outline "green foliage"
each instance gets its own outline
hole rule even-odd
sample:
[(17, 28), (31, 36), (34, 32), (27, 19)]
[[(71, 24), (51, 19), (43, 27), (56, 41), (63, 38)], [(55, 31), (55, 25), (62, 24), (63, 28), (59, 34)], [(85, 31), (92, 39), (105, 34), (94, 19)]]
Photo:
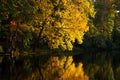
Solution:
[[(96, 12), (95, 19), (91, 19), (91, 20), (88, 25), (90, 26), (89, 30), (85, 36), (84, 38), (85, 38), (84, 42), (85, 40), (84, 44), (83, 42), (84, 46), (89, 46), (93, 47), (91, 46), (98, 48), (108, 49), (108, 48), (112, 47), (112, 44), (111, 43), (113, 39), (112, 40), (112, 36), (114, 28), (115, 22), (114, 23), (115, 17), (115, 10), (112, 5), (113, 5), (113, 2), (110, 0), (98, 0), (94, 3)], [(92, 42), (89, 42), (90, 41)]]
[(2, 46), (0, 44), (0, 52), (4, 51), (3, 50)]
[(86, 37), (90, 37), (93, 38), (99, 35), (100, 34), (99, 30), (94, 24), (93, 20), (91, 19), (88, 23), (88, 24), (90, 27), (88, 32), (87, 33), (86, 35), (85, 33)]
[(113, 35), (113, 41), (115, 45), (115, 49), (119, 49), (120, 45), (119, 47), (120, 41), (119, 43), (120, 39), (120, 25), (119, 21), (120, 23), (120, 18), (119, 14), (120, 13), (116, 14), (115, 20), (115, 24), (113, 33), (112, 37)]
[(88, 64), (85, 69), (86, 74), (88, 75), (91, 80), (94, 79), (95, 79), (95, 75), (96, 75), (100, 67), (101, 66), (99, 66), (95, 64)]
[[(8, 49), (10, 46), (9, 44), (13, 41), (12, 38), (16, 36), (13, 36), (17, 34), (15, 34), (15, 30), (17, 29), (18, 26), (17, 38), (16, 41), (16, 45), (14, 45), (21, 49), (28, 47), (28, 43), (29, 45), (31, 38), (32, 40), (31, 30), (28, 26), (29, 22), (34, 18), (35, 14), (37, 11), (36, 7), (35, 2), (34, 0), (24, 0), (26, 1), (22, 0), (16, 1), (17, 0), (12, 1), (14, 0), (4, 0), (0, 1), (1, 6), (0, 7), (0, 13), (1, 11), (0, 16), (0, 38), (1, 42), (0, 45), (2, 42), (2, 46), (6, 46), (4, 44), (6, 43), (8, 44)], [(8, 42), (10, 43), (8, 43), (6, 42)], [(2, 41), (3, 40), (5, 41)]]
[(113, 69), (110, 63), (106, 63), (106, 64), (102, 66), (100, 70), (98, 71), (97, 76), (99, 79), (104, 80), (114, 80), (114, 74)]
[(88, 64), (86, 68), (85, 69), (86, 74), (88, 75), (91, 80), (93, 79), (104, 80), (114, 80), (114, 73), (113, 69), (111, 65), (111, 63), (105, 63), (104, 65), (92, 64)]
[(120, 67), (119, 65), (116, 69), (115, 74), (115, 78), (116, 80), (120, 80)]
[(29, 59), (25, 60), (23, 66), (22, 64), (23, 68), (22, 70), (23, 70), (22, 76), (23, 74), (23, 78), (22, 79), (26, 78), (24, 79), (26, 79), (31, 75), (33, 70), (32, 69), (32, 64)]
[(10, 20), (16, 20), (20, 18), (21, 18), (25, 21), (31, 19), (34, 15), (36, 11), (35, 1), (33, 0), (24, 0), (26, 1), (22, 0), (18, 0), (20, 1), (14, 0), (15, 1), (11, 0), (2, 0), (0, 3), (1, 4), (0, 9), (1, 13), (0, 14), (1, 20), (6, 20), (10, 18), (12, 19)]

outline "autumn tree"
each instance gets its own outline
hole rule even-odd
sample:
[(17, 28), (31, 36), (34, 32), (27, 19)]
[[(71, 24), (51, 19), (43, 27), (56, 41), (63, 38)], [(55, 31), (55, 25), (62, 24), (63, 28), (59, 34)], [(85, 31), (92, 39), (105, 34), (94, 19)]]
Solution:
[(72, 50), (73, 46), (73, 44), (76, 40), (80, 45), (83, 41), (83, 37), (86, 31), (88, 31), (89, 27), (88, 25), (87, 27), (88, 20), (89, 22), (89, 16), (94, 17), (95, 11), (94, 13), (94, 8), (92, 4), (92, 3), (87, 0), (42, 0), (39, 2), (38, 13), (36, 19), (32, 22), (34, 27), (33, 32), (35, 32), (38, 36), (41, 39), (45, 38), (44, 39), (48, 44), (48, 46), (52, 49), (60, 48), (64, 50)]
[[(0, 39), (3, 47), (6, 46), (9, 48), (10, 47), (9, 43), (12, 43), (10, 42), (14, 40), (12, 38), (16, 36), (14, 35), (18, 36), (16, 37), (17, 39), (16, 40), (18, 44), (17, 47), (18, 45), (20, 49), (20, 45), (22, 44), (21, 48), (27, 44), (28, 44), (28, 43), (31, 38), (30, 33), (31, 33), (29, 27), (28, 23), (33, 19), (37, 10), (35, 4), (34, 0), (24, 0), (26, 1), (20, 0), (1, 0), (0, 3), (1, 7), (0, 5), (0, 13), (1, 11), (0, 16)], [(7, 43), (9, 45), (4, 45)], [(17, 34), (17, 35), (15, 34), (16, 32)]]
[[(90, 16), (93, 17), (94, 17), (94, 10), (93, 6), (91, 2), (87, 0), (44, 0), (46, 1), (42, 0), (27, 0), (23, 1), (23, 0), (18, 1), (8, 0), (2, 0), (0, 3), (1, 4), (0, 9), (1, 10), (0, 17), (1, 17), (0, 22), (1, 28), (5, 26), (6, 24), (10, 24), (11, 20), (13, 22), (21, 19), (24, 22), (22, 23), (28, 24), (26, 25), (30, 27), (33, 32), (33, 34), (37, 34), (32, 36), (34, 37), (37, 36), (37, 41), (33, 40), (36, 42), (40, 42), (38, 41), (40, 40), (44, 38), (48, 45), (51, 49), (56, 48), (60, 48), (64, 50), (72, 50), (73, 46), (73, 44), (76, 40), (79, 44), (83, 42), (83, 36), (85, 33), (89, 28), (87, 25)], [(2, 32), (2, 29), (1, 30)], [(34, 45), (34, 42), (33, 43)]]

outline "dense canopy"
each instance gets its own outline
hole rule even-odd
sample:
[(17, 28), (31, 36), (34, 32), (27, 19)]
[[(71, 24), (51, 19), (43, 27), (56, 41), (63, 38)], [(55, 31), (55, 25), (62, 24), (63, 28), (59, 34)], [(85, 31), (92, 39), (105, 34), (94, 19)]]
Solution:
[[(0, 8), (1, 12), (0, 16), (1, 16), (0, 22), (1, 21), (0, 25), (4, 27), (9, 24), (13, 24), (10, 27), (10, 31), (11, 29), (14, 33), (16, 29), (13, 30), (14, 26), (16, 26), (20, 27), (20, 25), (26, 25), (27, 28), (30, 28), (28, 29), (24, 29), (22, 26), (22, 29), (20, 28), (22, 31), (19, 30), (19, 32), (21, 32), (27, 30), (25, 34), (23, 35), (28, 35), (26, 34), (31, 33), (36, 34), (31, 36), (35, 37), (33, 39), (37, 36), (36, 38), (40, 39), (37, 42), (34, 40), (36, 43), (40, 40), (43, 39), (43, 41), (47, 42), (48, 45), (50, 49), (60, 48), (64, 50), (72, 50), (74, 41), (75, 42), (76, 40), (79, 44), (83, 42), (83, 37), (86, 31), (88, 31), (89, 27), (87, 24), (89, 20), (90, 17), (94, 17), (95, 14), (93, 5), (90, 1), (86, 0), (24, 0), (26, 1), (21, 0), (17, 1), (9, 0), (4, 0), (0, 2), (1, 6)], [(28, 43), (30, 38), (30, 36), (25, 36), (23, 40), (23, 37), (22, 37), (24, 44)], [(5, 24), (3, 24), (4, 22)], [(3, 34), (2, 32), (1, 34)], [(9, 34), (8, 32), (7, 34)], [(1, 37), (3, 37), (2, 35)], [(6, 20), (6, 23), (5, 22)]]

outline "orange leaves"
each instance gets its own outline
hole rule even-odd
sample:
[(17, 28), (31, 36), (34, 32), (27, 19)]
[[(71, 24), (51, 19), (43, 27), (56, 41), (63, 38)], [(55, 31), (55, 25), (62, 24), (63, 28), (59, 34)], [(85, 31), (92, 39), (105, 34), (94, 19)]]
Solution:
[(20, 30), (18, 30), (18, 33), (21, 35), (25, 34)]
[(16, 21), (11, 21), (9, 25), (10, 32), (14, 32), (16, 29), (17, 24)]
[(27, 27), (27, 25), (26, 24), (22, 24), (21, 23), (20, 28), (26, 29)]
[(18, 33), (21, 35), (25, 34), (22, 32), (25, 31), (27, 29), (27, 25), (22, 23), (23, 24), (19, 23), (22, 21), (20, 20), (16, 21), (11, 21), (8, 26), (9, 26), (10, 31), (11, 33), (16, 31), (16, 30), (18, 26)]

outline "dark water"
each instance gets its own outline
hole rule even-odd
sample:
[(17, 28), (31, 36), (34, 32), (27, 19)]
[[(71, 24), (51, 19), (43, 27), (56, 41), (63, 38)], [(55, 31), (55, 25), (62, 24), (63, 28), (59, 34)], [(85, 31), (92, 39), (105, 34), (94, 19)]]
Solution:
[[(5, 60), (1, 63), (0, 64), (0, 80), (9, 80), (11, 76), (11, 75), (19, 77), (16, 75), (15, 74), (15, 68), (17, 69), (17, 73), (21, 73), (20, 70), (21, 70), (25, 72), (25, 69), (27, 69), (28, 72), (29, 70), (29, 72), (25, 73), (29, 75), (30, 71), (31, 71), (31, 66), (34, 70), (34, 68), (41, 67), (36, 64), (40, 64), (42, 65), (47, 62), (48, 58), (51, 56), (58, 56), (60, 57), (64, 55), (64, 54), (68, 54), (64, 56), (69, 56), (70, 53), (70, 56), (73, 56), (73, 60), (76, 64), (80, 62), (84, 63), (83, 64), (84, 69), (85, 73), (86, 74), (88, 75), (90, 80), (120, 80), (120, 52), (118, 51), (98, 51), (100, 52), (94, 51), (86, 51), (81, 53), (80, 51), (75, 51), (73, 52), (66, 52), (61, 54), (63, 55), (58, 54), (52, 55), (47, 55), (31, 56), (22, 57), (18, 60), (16, 60), (15, 67), (11, 67), (11, 65), (12, 65), (10, 60), (8, 59), (10, 58), (3, 59)], [(28, 68), (25, 68), (23, 67), (25, 66)], [(26, 65), (26, 63), (30, 63), (28, 64)], [(13, 74), (11, 73), (12, 71), (13, 73)], [(33, 65), (28, 65), (31, 64)], [(24, 73), (23, 75), (25, 75)]]
[(73, 56), (74, 60), (76, 63), (81, 62), (83, 63), (84, 67), (84, 69), (87, 75), (89, 76), (90, 80), (120, 80), (120, 52), (118, 51), (109, 51), (111, 52), (107, 51), (103, 51), (99, 52), (88, 52)]

